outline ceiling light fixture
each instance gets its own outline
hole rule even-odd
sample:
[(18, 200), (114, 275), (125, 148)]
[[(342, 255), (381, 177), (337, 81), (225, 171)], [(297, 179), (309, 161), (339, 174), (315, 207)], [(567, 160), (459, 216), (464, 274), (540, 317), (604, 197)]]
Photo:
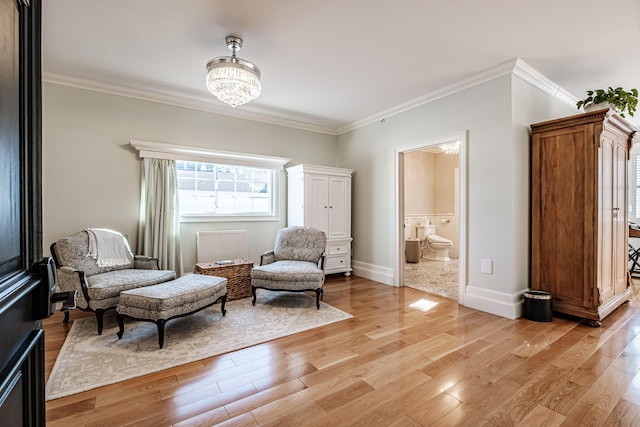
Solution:
[(460, 141), (454, 141), (456, 142), (442, 144), (439, 146), (442, 151), (446, 154), (458, 154), (459, 152)]
[(214, 95), (221, 101), (229, 105), (234, 108), (240, 105), (245, 104), (259, 96), (261, 91), (261, 85), (260, 81), (261, 75), (259, 68), (254, 64), (248, 61), (241, 59), (236, 56), (236, 52), (241, 49), (243, 42), (241, 38), (233, 36), (227, 36), (226, 41), (227, 45), (232, 52), (232, 56), (217, 57), (210, 60), (206, 65), (207, 71), (206, 84), (208, 91)]

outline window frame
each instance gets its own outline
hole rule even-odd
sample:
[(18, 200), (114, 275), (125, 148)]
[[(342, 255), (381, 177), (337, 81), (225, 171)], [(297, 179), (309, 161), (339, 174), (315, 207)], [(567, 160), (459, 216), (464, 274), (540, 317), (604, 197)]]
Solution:
[(238, 167), (249, 167), (267, 169), (272, 171), (273, 192), (272, 203), (272, 212), (268, 215), (248, 213), (228, 215), (214, 214), (180, 214), (180, 223), (199, 222), (227, 222), (250, 221), (279, 221), (280, 192), (284, 190), (280, 189), (280, 176), (285, 164), (289, 163), (292, 159), (263, 155), (216, 150), (204, 148), (185, 146), (138, 140), (130, 140), (129, 144), (139, 152), (140, 159), (147, 157), (154, 158), (169, 159), (177, 161), (190, 161)]

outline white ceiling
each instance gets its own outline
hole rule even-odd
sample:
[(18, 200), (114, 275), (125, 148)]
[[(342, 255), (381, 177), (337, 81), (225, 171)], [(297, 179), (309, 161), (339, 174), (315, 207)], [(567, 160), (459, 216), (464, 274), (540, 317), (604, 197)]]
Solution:
[[(640, 89), (640, 1), (634, 0), (377, 0), (48, 0), (43, 1), (43, 68), (45, 80), (115, 92), (121, 90), (144, 97), (150, 93), (161, 99), (184, 99), (213, 111), (268, 120), (290, 121), (332, 133), (476, 75), (518, 57), (574, 96), (583, 98), (585, 90), (609, 86)], [(258, 65), (262, 72), (263, 93), (254, 102), (232, 110), (205, 91), (205, 64), (213, 57), (229, 55), (224, 39), (229, 33), (244, 38), (244, 47), (237, 55)]]

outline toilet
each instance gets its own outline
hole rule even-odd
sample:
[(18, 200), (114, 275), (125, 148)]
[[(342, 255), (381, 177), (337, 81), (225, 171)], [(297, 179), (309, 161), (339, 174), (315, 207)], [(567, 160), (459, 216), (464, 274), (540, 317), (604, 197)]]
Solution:
[(420, 225), (416, 226), (418, 237), (420, 240), (423, 251), (423, 256), (428, 259), (443, 261), (449, 261), (451, 260), (448, 253), (449, 249), (453, 246), (453, 241), (437, 235), (435, 226), (429, 225), (429, 221), (426, 218), (420, 221)]

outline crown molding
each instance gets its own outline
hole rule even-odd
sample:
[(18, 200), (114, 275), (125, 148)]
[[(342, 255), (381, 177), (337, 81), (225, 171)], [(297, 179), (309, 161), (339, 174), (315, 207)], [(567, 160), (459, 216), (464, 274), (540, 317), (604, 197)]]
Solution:
[(547, 78), (521, 59), (516, 58), (453, 84), (378, 113), (337, 129), (337, 134), (342, 134), (387, 118), (466, 89), (507, 75), (512, 74), (531, 84), (535, 87), (565, 103), (575, 106), (578, 99)]
[(136, 87), (121, 85), (116, 85), (54, 73), (43, 72), (43, 82), (64, 86), (89, 90), (119, 96), (186, 108), (247, 120), (308, 131), (333, 135), (337, 135), (335, 129), (284, 118), (276, 117), (261, 113), (238, 109), (232, 109), (212, 103), (211, 98), (200, 95), (163, 87), (136, 82)]
[(553, 82), (522, 60), (518, 58), (515, 60), (515, 64), (513, 70), (514, 75), (529, 83), (551, 96), (573, 107), (575, 107), (579, 99)]
[(223, 107), (212, 103), (210, 98), (197, 94), (136, 82), (136, 88), (128, 86), (108, 84), (85, 79), (47, 72), (43, 73), (43, 81), (48, 83), (78, 88), (192, 109), (237, 118), (269, 124), (336, 136), (379, 121), (483, 83), (511, 74), (518, 77), (551, 96), (573, 107), (577, 104), (578, 99), (540, 73), (521, 59), (516, 58), (460, 81), (432, 92), (338, 128), (330, 128), (257, 112)]

